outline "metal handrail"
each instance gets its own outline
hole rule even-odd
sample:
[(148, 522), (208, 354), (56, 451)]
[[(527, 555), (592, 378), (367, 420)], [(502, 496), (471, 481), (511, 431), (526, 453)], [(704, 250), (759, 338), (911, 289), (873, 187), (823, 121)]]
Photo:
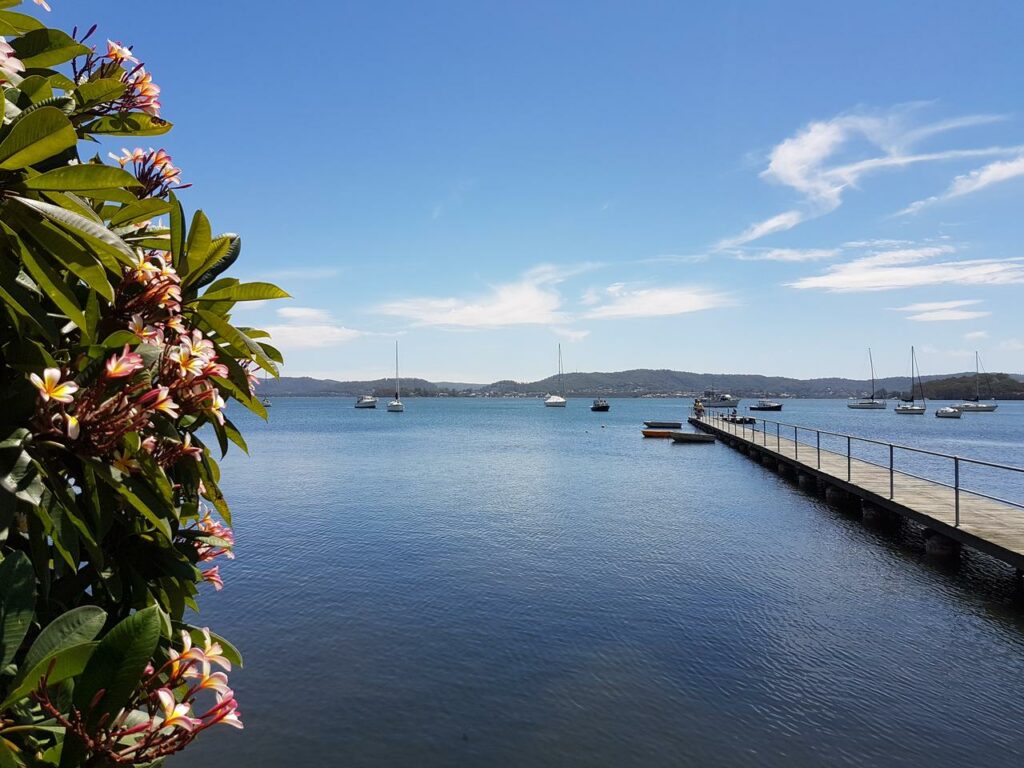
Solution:
[[(815, 447), (817, 454), (816, 467), (821, 468), (821, 435), (845, 438), (847, 445), (847, 481), (852, 482), (853, 441), (887, 447), (889, 455), (889, 467), (863, 458), (858, 458), (859, 462), (889, 471), (889, 498), (893, 500), (895, 493), (895, 479), (896, 475), (924, 480), (954, 490), (955, 526), (960, 526), (960, 498), (961, 492), (1024, 509), (1024, 504), (966, 488), (961, 485), (961, 463), (1024, 474), (1024, 468), (953, 455), (885, 441), (765, 419), (760, 419), (751, 424), (750, 442), (757, 444), (756, 434), (758, 421), (760, 421), (763, 445), (768, 448), (768, 424), (774, 424), (776, 428), (776, 452), (781, 453), (781, 427), (793, 428), (794, 460), (799, 461), (800, 430), (816, 433)], [(895, 453), (896, 449), (953, 461), (953, 484), (921, 476), (904, 470), (896, 470)], [(725, 431), (735, 434), (737, 423), (716, 413), (706, 414), (693, 412), (696, 417), (715, 423)], [(746, 440), (746, 423), (740, 422), (742, 438)], [(842, 456), (839, 452), (831, 451), (835, 455)]]

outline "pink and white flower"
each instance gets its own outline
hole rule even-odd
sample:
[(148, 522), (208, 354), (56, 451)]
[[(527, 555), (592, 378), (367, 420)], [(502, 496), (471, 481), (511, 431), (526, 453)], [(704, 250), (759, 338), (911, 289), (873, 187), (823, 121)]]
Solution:
[(39, 391), (41, 399), (45, 402), (51, 399), (58, 402), (67, 404), (73, 402), (73, 395), (80, 388), (77, 384), (71, 381), (60, 383), (62, 375), (59, 368), (46, 368), (41, 379), (37, 374), (33, 373), (29, 376), (31, 382)]

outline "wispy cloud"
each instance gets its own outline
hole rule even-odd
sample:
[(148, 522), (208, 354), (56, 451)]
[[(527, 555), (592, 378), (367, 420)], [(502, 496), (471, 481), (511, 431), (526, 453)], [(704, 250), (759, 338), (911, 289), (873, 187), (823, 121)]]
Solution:
[[(886, 113), (874, 114), (864, 112), (843, 114), (829, 120), (815, 121), (775, 146), (769, 155), (767, 168), (759, 175), (767, 181), (791, 188), (801, 196), (801, 206), (755, 223), (737, 235), (720, 240), (716, 247), (724, 249), (752, 242), (768, 235), (788, 230), (807, 220), (836, 210), (842, 203), (844, 192), (857, 185), (864, 175), (882, 170), (904, 168), (914, 164), (1020, 153), (1022, 147), (992, 147), (917, 153), (911, 151), (914, 145), (937, 134), (1003, 119), (996, 115), (970, 115), (919, 125), (911, 125), (911, 115), (921, 104), (899, 106)], [(858, 151), (862, 157), (855, 159), (848, 156)]]
[(823, 274), (801, 278), (786, 285), (799, 289), (815, 289), (833, 292), (855, 292), (880, 291), (934, 285), (958, 285), (962, 286), (1001, 285), (1024, 283), (1024, 259), (986, 259), (951, 261), (932, 263), (915, 263), (949, 252), (944, 249), (929, 249), (921, 248), (878, 253), (832, 266)]
[(952, 321), (964, 321), (989, 316), (991, 312), (978, 310), (965, 310), (964, 307), (980, 305), (981, 300), (971, 299), (969, 300), (956, 300), (941, 302), (930, 302), (918, 303), (896, 308), (895, 311), (908, 313), (907, 319), (912, 321), (923, 322)]
[(947, 190), (942, 194), (914, 202), (898, 213), (898, 215), (914, 214), (926, 207), (936, 203), (972, 194), (995, 184), (1001, 183), (1024, 175), (1024, 154), (1014, 159), (994, 162), (965, 174), (955, 177)]
[(702, 311), (736, 304), (728, 294), (716, 292), (702, 287), (681, 285), (652, 288), (631, 288), (622, 283), (616, 283), (605, 289), (606, 298), (602, 303), (593, 307), (583, 315), (588, 319), (633, 318), (675, 315)]
[(840, 253), (840, 249), (803, 249), (775, 248), (773, 249), (762, 249), (749, 252), (743, 250), (737, 254), (736, 259), (746, 261), (804, 262), (826, 260), (836, 257)]
[(541, 265), (530, 270), (517, 281), (492, 286), (488, 292), (475, 297), (413, 298), (389, 302), (378, 306), (375, 311), (380, 314), (405, 318), (418, 325), (443, 326), (458, 328), (490, 328), (521, 325), (556, 325), (565, 323), (570, 317), (562, 310), (563, 300), (557, 286), (570, 276), (585, 271), (593, 266), (558, 267), (550, 265)]
[(557, 326), (552, 326), (550, 329), (555, 335), (570, 342), (578, 342), (590, 335), (590, 330), (575, 329)]
[(964, 334), (963, 338), (967, 340), (982, 340), (988, 338), (988, 331), (973, 331)]
[(274, 344), (282, 349), (319, 348), (339, 345), (364, 335), (363, 332), (351, 329), (337, 323), (328, 311), (307, 307), (284, 307), (278, 309), (275, 314), (285, 322), (265, 328), (271, 334)]

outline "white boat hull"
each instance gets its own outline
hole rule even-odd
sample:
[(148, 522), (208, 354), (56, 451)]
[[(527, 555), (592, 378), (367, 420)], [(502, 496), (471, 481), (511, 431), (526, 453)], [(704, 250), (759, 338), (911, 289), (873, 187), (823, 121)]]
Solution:
[(923, 415), (926, 411), (926, 406), (910, 405), (898, 405), (894, 410), (896, 414), (905, 415)]
[(937, 410), (935, 414), (937, 418), (960, 419), (962, 415), (960, 409), (949, 407), (947, 408), (941, 408)]
[(887, 409), (887, 402), (880, 400), (852, 400), (847, 402), (847, 407), (851, 409), (868, 410), (880, 410)]
[(404, 404), (399, 401), (393, 401), (388, 404), (387, 409), (388, 412), (404, 412)]
[(999, 405), (991, 403), (969, 402), (963, 402), (955, 407), (962, 412), (968, 413), (975, 412), (994, 412)]
[(567, 402), (565, 398), (557, 395), (553, 395), (545, 398), (544, 405), (547, 407), (565, 407)]
[(356, 402), (354, 407), (358, 409), (375, 409), (377, 405), (377, 398), (367, 398), (365, 399), (360, 399)]

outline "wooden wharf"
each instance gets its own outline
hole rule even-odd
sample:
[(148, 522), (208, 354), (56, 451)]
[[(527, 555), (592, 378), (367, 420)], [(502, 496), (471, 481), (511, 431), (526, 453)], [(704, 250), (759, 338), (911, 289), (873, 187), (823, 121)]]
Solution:
[[(925, 549), (932, 554), (957, 555), (965, 545), (1011, 565), (1020, 577), (1024, 575), (1024, 468), (965, 458), (907, 446), (758, 418), (754, 425), (731, 423), (721, 416), (706, 411), (689, 419), (690, 424), (763, 464), (795, 476), (802, 485), (809, 485), (842, 503), (859, 503), (866, 517), (908, 519), (924, 527)], [(999, 477), (1018, 499), (1014, 500), (988, 494), (975, 487), (967, 488), (964, 480), (965, 470), (979, 468), (990, 478)], [(908, 454), (926, 455), (927, 471), (934, 476), (929, 479), (912, 471)], [(945, 475), (948, 462), (948, 481), (934, 478), (938, 466)]]

